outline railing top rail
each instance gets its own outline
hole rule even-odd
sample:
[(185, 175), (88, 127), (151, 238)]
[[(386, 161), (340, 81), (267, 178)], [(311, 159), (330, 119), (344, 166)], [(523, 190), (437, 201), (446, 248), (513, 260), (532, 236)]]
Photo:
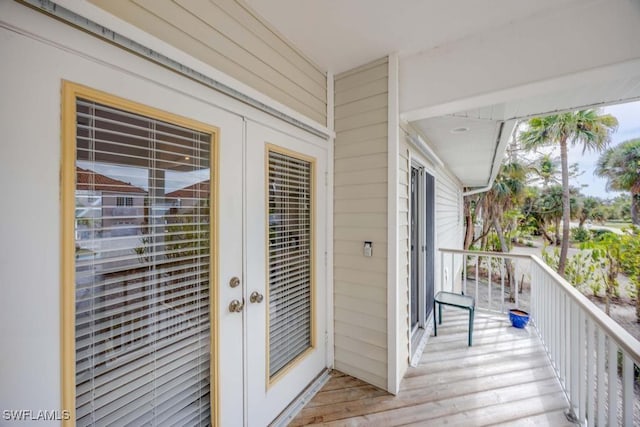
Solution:
[(592, 303), (589, 299), (576, 289), (543, 261), (538, 257), (534, 255), (530, 255), (533, 262), (547, 274), (551, 276), (556, 282), (592, 319), (597, 324), (601, 327), (608, 336), (614, 339), (622, 350), (636, 362), (636, 364), (640, 364), (640, 342), (635, 338), (621, 326)]
[(477, 251), (462, 250), (458, 249), (440, 248), (439, 251), (447, 253), (464, 254), (475, 256), (486, 256), (500, 258), (510, 258), (531, 259), (531, 256), (527, 254), (518, 254), (499, 252)]

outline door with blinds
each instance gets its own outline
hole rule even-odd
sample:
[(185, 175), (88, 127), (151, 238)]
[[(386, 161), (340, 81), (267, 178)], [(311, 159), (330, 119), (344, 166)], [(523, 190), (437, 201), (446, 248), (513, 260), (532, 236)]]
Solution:
[[(64, 373), (65, 407), (75, 408), (76, 425), (230, 425), (243, 416), (242, 348), (242, 316), (225, 310), (231, 299), (242, 298), (242, 291), (221, 284), (242, 273), (242, 246), (234, 243), (242, 237), (242, 203), (236, 200), (242, 189), (242, 170), (232, 165), (242, 161), (243, 119), (210, 107), (207, 116), (215, 126), (174, 115), (77, 85), (65, 84), (63, 166), (65, 253), (63, 268), (65, 286), (63, 347), (65, 352)], [(223, 144), (218, 137), (221, 130), (227, 133)], [(218, 157), (232, 160), (223, 164)], [(221, 250), (222, 241), (230, 242)]]
[(247, 126), (247, 227), (247, 322), (248, 424), (258, 426), (269, 422), (285, 409), (326, 366), (326, 291), (325, 287), (326, 191), (325, 180), (327, 148), (248, 121)]

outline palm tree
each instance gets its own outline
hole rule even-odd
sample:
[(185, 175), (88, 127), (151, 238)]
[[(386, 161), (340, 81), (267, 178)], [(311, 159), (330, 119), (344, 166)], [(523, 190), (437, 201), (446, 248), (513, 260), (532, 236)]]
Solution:
[(533, 118), (528, 121), (528, 129), (519, 134), (518, 138), (524, 147), (531, 150), (547, 145), (559, 145), (560, 149), (562, 180), (562, 190), (563, 224), (562, 243), (558, 268), (558, 273), (563, 276), (565, 269), (568, 251), (570, 224), (570, 207), (568, 149), (569, 144), (573, 145), (581, 143), (583, 147), (583, 153), (588, 150), (602, 151), (609, 143), (613, 132), (617, 129), (618, 123), (616, 118), (608, 114), (599, 114), (598, 110), (591, 109)]
[(555, 229), (555, 237), (552, 242), (556, 245), (561, 244), (560, 231), (560, 225), (563, 213), (562, 208), (562, 200), (563, 190), (560, 185), (555, 185), (546, 188), (542, 191), (537, 205), (539, 214), (542, 220), (543, 224), (552, 223)]
[(511, 162), (503, 165), (498, 175), (495, 180), (491, 190), (487, 193), (485, 198), (486, 204), (486, 209), (497, 233), (501, 247), (501, 251), (506, 252), (508, 248), (504, 233), (507, 224), (504, 223), (504, 214), (508, 211), (519, 205), (523, 197), (526, 184), (527, 171), (519, 162)]
[[(482, 202), (482, 208), (486, 216), (485, 220), (493, 227), (498, 238), (501, 252), (509, 252), (509, 243), (506, 238), (506, 235), (517, 226), (513, 219), (509, 219), (506, 214), (517, 206), (521, 204), (525, 194), (527, 170), (523, 165), (516, 161), (512, 161), (508, 163), (503, 164), (498, 175), (495, 180), (491, 189), (484, 196)], [(514, 267), (510, 260), (506, 259), (505, 263), (507, 276), (507, 282), (509, 290), (509, 301), (515, 301), (515, 280)]]
[(607, 178), (607, 190), (627, 191), (631, 193), (631, 216), (633, 224), (640, 226), (640, 139), (632, 139), (624, 142), (615, 147), (609, 148), (601, 154), (598, 160), (595, 172), (598, 176)]
[(533, 168), (538, 181), (542, 183), (543, 187), (547, 187), (551, 184), (559, 184), (560, 167), (558, 159), (551, 156), (551, 154), (544, 154), (538, 159), (537, 159)]

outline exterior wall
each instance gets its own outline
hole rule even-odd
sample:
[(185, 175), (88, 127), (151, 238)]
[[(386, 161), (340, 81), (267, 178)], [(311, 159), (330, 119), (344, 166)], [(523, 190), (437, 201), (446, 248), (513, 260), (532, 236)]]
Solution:
[[(441, 248), (463, 249), (463, 212), (462, 189), (458, 182), (440, 169), (436, 174), (436, 206), (435, 211), (436, 237), (435, 284), (434, 288), (435, 292), (442, 290), (450, 290), (452, 275), (454, 279), (455, 290), (459, 291), (460, 281), (459, 274), (462, 264), (458, 259), (452, 268), (450, 257), (445, 257), (443, 267), (441, 254), (437, 250)], [(445, 277), (440, 276), (444, 272)]]
[[(334, 300), (335, 368), (382, 388), (387, 389), (387, 204), (388, 62), (385, 58), (336, 76), (335, 81), (335, 112), (334, 239)], [(363, 241), (373, 241), (373, 256), (369, 258), (363, 256)]]
[[(60, 410), (62, 389), (61, 322), (61, 208), (60, 204), (61, 116), (61, 84), (64, 79), (151, 106), (167, 112), (220, 127), (223, 142), (220, 153), (239, 155), (243, 136), (243, 117), (261, 123), (274, 123), (272, 117), (164, 68), (13, 1), (0, 2), (0, 54), (4, 60), (3, 78), (0, 82), (3, 138), (0, 148), (0, 181), (10, 183), (5, 190), (7, 200), (22, 200), (19, 204), (5, 204), (0, 212), (0, 233), (7, 244), (0, 246), (0, 288), (4, 291), (0, 303), (0, 336), (7, 351), (0, 352), (1, 377), (0, 400), (4, 409)], [(219, 404), (224, 408), (242, 402), (242, 388), (226, 385)], [(236, 326), (220, 331), (220, 341), (236, 339), (242, 323), (239, 319)], [(303, 140), (309, 136), (304, 131), (282, 123), (282, 130)], [(222, 260), (220, 267), (221, 276), (231, 277), (231, 267)], [(237, 360), (240, 354), (219, 357), (223, 367), (228, 359)], [(230, 299), (224, 293), (220, 299), (220, 310)], [(221, 200), (239, 200), (221, 191)], [(221, 230), (221, 239), (225, 238), (225, 230)], [(33, 194), (38, 197), (24, 197)]]
[(234, 0), (216, 0), (209, 2), (134, 0), (115, 1), (109, 0), (89, 0), (90, 2), (202, 61), (250, 86), (302, 114), (324, 125), (327, 120), (327, 89), (325, 73), (292, 46), (240, 1)]

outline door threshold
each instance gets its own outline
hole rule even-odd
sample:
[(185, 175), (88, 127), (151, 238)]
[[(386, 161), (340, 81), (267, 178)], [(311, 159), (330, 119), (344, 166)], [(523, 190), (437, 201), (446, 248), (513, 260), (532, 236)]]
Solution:
[(296, 397), (269, 425), (271, 427), (284, 427), (288, 425), (320, 390), (327, 383), (330, 378), (330, 368), (325, 368), (305, 389), (305, 390)]
[(410, 366), (415, 367), (419, 364), (422, 354), (430, 336), (433, 328), (433, 316), (430, 316), (424, 328), (419, 328), (412, 337), (411, 343), (411, 347), (412, 353), (410, 359)]

